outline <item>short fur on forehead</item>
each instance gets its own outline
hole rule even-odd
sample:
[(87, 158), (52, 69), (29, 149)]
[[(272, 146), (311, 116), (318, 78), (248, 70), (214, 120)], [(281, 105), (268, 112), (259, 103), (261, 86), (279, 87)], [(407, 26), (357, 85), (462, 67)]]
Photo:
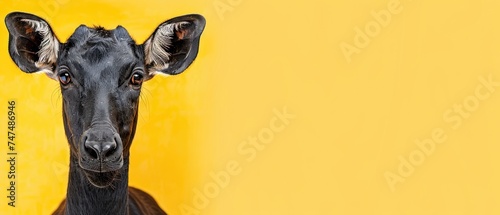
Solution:
[(83, 57), (88, 60), (92, 63), (97, 63), (101, 61), (109, 51), (111, 49), (121, 43), (125, 43), (125, 45), (135, 45), (135, 42), (124, 28), (120, 26), (113, 30), (108, 30), (100, 26), (96, 26), (92, 28), (89, 28), (84, 25), (82, 25), (76, 29), (74, 34), (70, 37), (65, 45), (65, 49), (66, 51), (76, 46), (80, 46), (84, 51)]

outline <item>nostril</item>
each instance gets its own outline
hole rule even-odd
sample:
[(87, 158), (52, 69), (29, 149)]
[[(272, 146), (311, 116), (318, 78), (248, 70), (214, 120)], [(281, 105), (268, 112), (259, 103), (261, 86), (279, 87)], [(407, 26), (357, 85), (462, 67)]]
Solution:
[(87, 145), (86, 143), (85, 148), (85, 152), (93, 159), (98, 159), (98, 146), (96, 145)]
[[(93, 160), (92, 162), (98, 161), (102, 162), (115, 161), (121, 154), (122, 145), (121, 144), (121, 140), (118, 134), (106, 134), (106, 132), (101, 132), (105, 129), (101, 129), (94, 131), (86, 132), (83, 137), (83, 142), (81, 150), (83, 158)], [(120, 151), (120, 153), (117, 152)]]
[(105, 145), (104, 144), (103, 151), (105, 153), (105, 157), (109, 157), (115, 152), (117, 148), (116, 141)]

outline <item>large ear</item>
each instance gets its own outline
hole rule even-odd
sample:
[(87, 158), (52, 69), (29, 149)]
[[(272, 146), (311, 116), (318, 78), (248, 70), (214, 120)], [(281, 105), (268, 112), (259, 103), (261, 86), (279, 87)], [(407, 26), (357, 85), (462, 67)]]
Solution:
[(31, 14), (16, 12), (6, 15), (5, 21), (9, 34), (9, 52), (12, 59), (22, 71), (29, 73), (37, 72), (41, 71), (51, 73), (54, 69), (58, 54), (60, 43), (47, 22), (41, 18)]
[(153, 75), (157, 73), (161, 73), (169, 75), (174, 75), (179, 74), (182, 72), (193, 62), (197, 55), (198, 51), (200, 38), (205, 26), (205, 21), (204, 16), (193, 14), (177, 17), (166, 21), (160, 25), (144, 44), (144, 49), (146, 66), (149, 74)]

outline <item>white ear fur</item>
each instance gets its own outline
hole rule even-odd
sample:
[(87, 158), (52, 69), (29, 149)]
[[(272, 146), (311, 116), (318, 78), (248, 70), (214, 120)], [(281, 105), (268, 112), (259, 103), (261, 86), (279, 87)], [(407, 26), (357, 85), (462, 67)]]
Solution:
[[(159, 26), (154, 36), (147, 40), (144, 44), (145, 48), (144, 47), (146, 59), (145, 58), (146, 64), (152, 64), (157, 65), (156, 67), (163, 69), (169, 68), (168, 61), (170, 58), (170, 53), (167, 52), (168, 48), (170, 48), (175, 32), (181, 29), (182, 25), (189, 23), (187, 22), (178, 22), (176, 23), (168, 23), (170, 24), (165, 23)], [(154, 73), (160, 73), (159, 71)]]
[(52, 69), (50, 65), (56, 63), (58, 55), (59, 47), (59, 43), (57, 39), (51, 31), (49, 26), (46, 22), (28, 19), (20, 19), (23, 21), (31, 25), (42, 37), (43, 38), (39, 48), (41, 49), (37, 52), (39, 59), (35, 64), (36, 67), (40, 68), (40, 71), (45, 72)]

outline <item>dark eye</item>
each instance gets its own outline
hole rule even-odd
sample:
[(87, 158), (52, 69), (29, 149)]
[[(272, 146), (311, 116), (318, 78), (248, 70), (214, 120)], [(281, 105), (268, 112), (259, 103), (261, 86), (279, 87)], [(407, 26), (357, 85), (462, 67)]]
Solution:
[(130, 85), (136, 86), (140, 86), (142, 84), (144, 77), (140, 72), (134, 72), (134, 73), (131, 77), (130, 83), (132, 84)]
[(71, 82), (71, 78), (68, 72), (63, 72), (59, 74), (59, 80), (62, 85), (67, 85)]

